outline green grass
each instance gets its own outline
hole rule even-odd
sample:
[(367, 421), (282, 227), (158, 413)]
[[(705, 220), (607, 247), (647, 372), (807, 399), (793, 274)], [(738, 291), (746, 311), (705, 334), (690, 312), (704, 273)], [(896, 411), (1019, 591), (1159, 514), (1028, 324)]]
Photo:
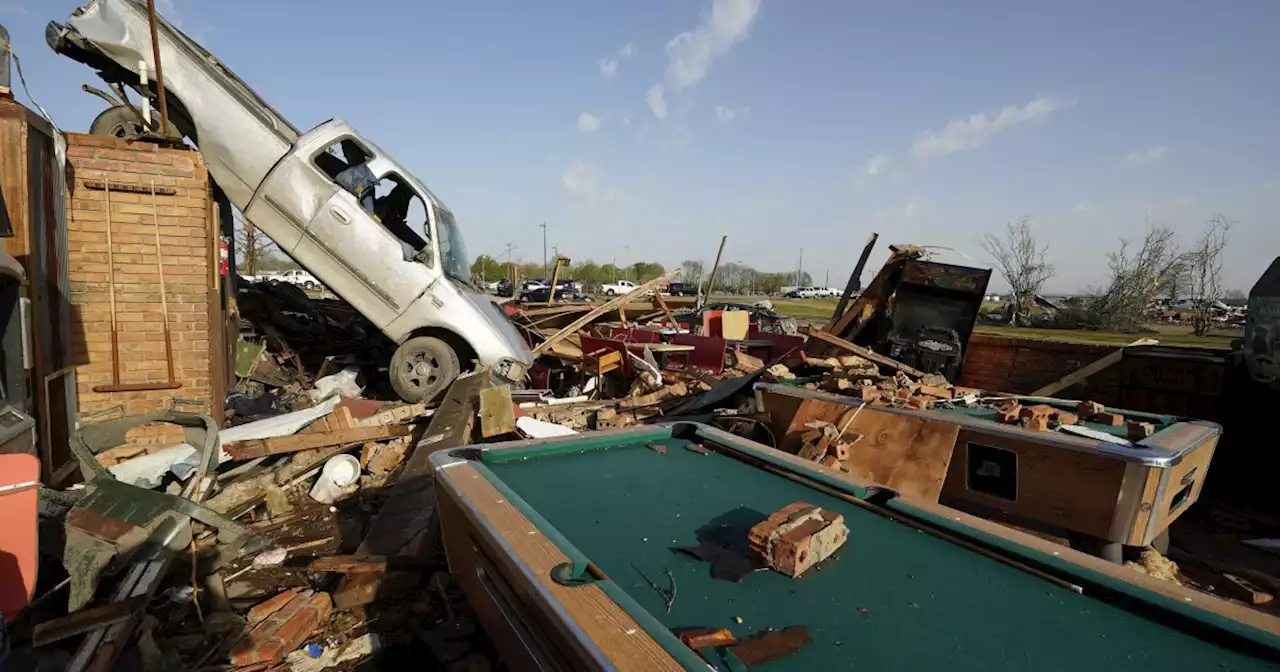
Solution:
[(1203, 337), (1195, 336), (1190, 326), (1176, 325), (1153, 325), (1148, 327), (1156, 333), (1125, 333), (1098, 331), (1011, 327), (997, 325), (980, 325), (974, 330), (978, 333), (1020, 338), (1061, 341), (1086, 344), (1123, 346), (1144, 337), (1158, 340), (1161, 345), (1223, 349), (1229, 349), (1231, 340), (1243, 337), (1242, 330), (1216, 330)]
[[(1122, 346), (1142, 338), (1155, 338), (1163, 345), (1225, 349), (1229, 349), (1231, 340), (1243, 337), (1242, 330), (1216, 330), (1203, 337), (1194, 336), (1191, 326), (1171, 325), (1154, 325), (1149, 328), (1155, 333), (1129, 333), (1077, 330), (1033, 328), (1020, 328), (983, 324), (976, 327), (975, 332), (979, 333), (1029, 339), (1062, 341), (1074, 343)], [(826, 323), (838, 301), (832, 299), (780, 299), (770, 298), (775, 310), (800, 320), (809, 320)]]

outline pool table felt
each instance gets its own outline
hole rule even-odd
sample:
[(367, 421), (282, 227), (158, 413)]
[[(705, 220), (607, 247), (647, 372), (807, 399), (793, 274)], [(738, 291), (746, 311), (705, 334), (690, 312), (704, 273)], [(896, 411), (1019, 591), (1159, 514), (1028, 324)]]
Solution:
[[(728, 627), (740, 638), (771, 628), (808, 626), (815, 644), (768, 669), (847, 669), (851, 668), (988, 670), (1173, 669), (1275, 670), (1275, 664), (1199, 639), (1090, 596), (1085, 596), (720, 453), (701, 454), (682, 448), (688, 441), (664, 437), (655, 441), (667, 447), (665, 455), (651, 449), (648, 440), (597, 450), (506, 461), (486, 452), (485, 466), (666, 628)], [(752, 573), (737, 584), (712, 578), (709, 565), (669, 549), (698, 544), (698, 528), (725, 523), (745, 534), (750, 525), (792, 501), (805, 501), (843, 514), (850, 531), (849, 543), (823, 564), (797, 580), (769, 571)], [(678, 595), (669, 614), (664, 599), (644, 579), (666, 588), (666, 569), (674, 576)]]

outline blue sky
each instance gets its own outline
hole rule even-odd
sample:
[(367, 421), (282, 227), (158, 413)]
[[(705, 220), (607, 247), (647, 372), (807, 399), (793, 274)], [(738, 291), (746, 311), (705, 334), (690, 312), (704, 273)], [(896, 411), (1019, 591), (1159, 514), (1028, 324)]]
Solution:
[[(986, 262), (974, 238), (1027, 214), (1057, 270), (1047, 289), (1067, 293), (1105, 282), (1105, 253), (1122, 237), (1140, 237), (1148, 220), (1173, 227), (1188, 244), (1211, 214), (1233, 218), (1225, 286), (1246, 290), (1280, 251), (1280, 88), (1280, 3), (1263, 0), (1034, 3), (1009, 1), (699, 0), (490, 2), (159, 0), (160, 10), (218, 56), (301, 129), (337, 116), (346, 119), (410, 167), (454, 209), (473, 254), (500, 255), (509, 242), (525, 260), (542, 260), (541, 222), (546, 221), (549, 243), (576, 261), (712, 259), (721, 234), (730, 236), (724, 257), (766, 270), (792, 270), (803, 247), (804, 269), (841, 285), (869, 231), (879, 231), (882, 241), (945, 246)], [(101, 103), (78, 88), (98, 80), (86, 67), (54, 55), (42, 42), (45, 22), (64, 19), (79, 3), (73, 0), (0, 0), (0, 20), (9, 30), (35, 96), (65, 129), (85, 131)]]

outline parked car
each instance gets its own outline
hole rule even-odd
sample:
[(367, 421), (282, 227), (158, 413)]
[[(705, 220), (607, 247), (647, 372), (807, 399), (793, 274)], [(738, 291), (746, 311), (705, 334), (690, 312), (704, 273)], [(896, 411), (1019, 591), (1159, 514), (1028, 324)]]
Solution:
[(698, 292), (698, 288), (695, 284), (679, 282), (670, 282), (667, 286), (666, 293), (673, 296), (696, 296)]
[(817, 296), (818, 288), (812, 287), (796, 287), (784, 295), (788, 298), (814, 298)]
[[(303, 134), (226, 67), (225, 63), (158, 16), (156, 48), (164, 69), (170, 124), (202, 153), (209, 174), (226, 198), (287, 254), (399, 345), (388, 366), (391, 385), (404, 400), (417, 402), (439, 397), (462, 371), (480, 364), (510, 383), (522, 383), (533, 359), (530, 348), (504, 312), (470, 282), (470, 262), (460, 229), (447, 205), (400, 163), (345, 122), (334, 118)], [(93, 0), (73, 12), (65, 25), (49, 23), (45, 39), (55, 52), (89, 66), (110, 84), (131, 87), (157, 108), (156, 87), (141, 85), (137, 71), (141, 66), (157, 73), (146, 4), (130, 0)], [(103, 113), (131, 115), (130, 109), (117, 106)]]
[[(548, 302), (551, 293), (550, 286), (541, 286), (543, 287), (526, 292), (523, 297), (523, 301), (534, 302)], [(566, 302), (576, 300), (578, 297), (572, 286), (568, 286), (558, 283), (555, 293), (555, 300), (558, 302)]]
[(635, 283), (627, 280), (615, 281), (617, 282), (602, 285), (601, 292), (606, 295), (611, 296), (625, 294), (633, 290), (639, 286)]
[(321, 287), (321, 283), (310, 272), (300, 269), (291, 269), (275, 275), (273, 279), (295, 285), (307, 291), (318, 291)]

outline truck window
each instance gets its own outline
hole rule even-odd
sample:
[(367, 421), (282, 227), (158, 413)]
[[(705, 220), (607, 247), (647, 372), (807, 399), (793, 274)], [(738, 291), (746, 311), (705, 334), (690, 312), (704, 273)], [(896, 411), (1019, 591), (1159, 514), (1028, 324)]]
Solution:
[(356, 140), (348, 138), (332, 144), (316, 155), (314, 162), (318, 168), (337, 184), (354, 196), (367, 213), (373, 214), (374, 196), (371, 190), (377, 181), (367, 164), (372, 158), (371, 153)]
[(412, 261), (419, 253), (428, 246), (430, 239), (427, 210), (424, 202), (412, 187), (404, 179), (394, 172), (389, 172), (381, 178), (373, 190), (373, 217), (400, 241), (405, 261)]

